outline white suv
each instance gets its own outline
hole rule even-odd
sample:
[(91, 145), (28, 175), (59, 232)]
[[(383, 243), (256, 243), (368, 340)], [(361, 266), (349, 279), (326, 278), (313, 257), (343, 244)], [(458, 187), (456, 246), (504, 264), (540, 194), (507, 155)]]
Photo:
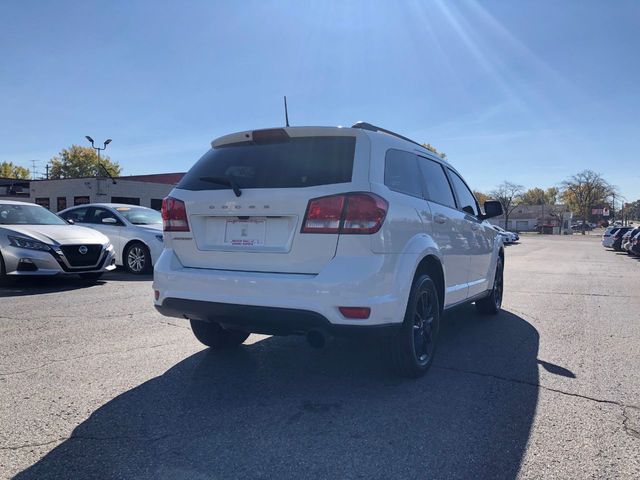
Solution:
[(313, 346), (321, 346), (326, 336), (379, 331), (390, 347), (392, 359), (401, 375), (421, 376), (432, 363), (442, 311), (473, 300), (481, 312), (497, 314), (502, 301), (504, 251), (501, 237), (484, 219), (502, 214), (500, 202), (485, 202), (483, 214), (466, 183), (450, 164), (411, 140), (367, 123), (358, 123), (351, 128), (317, 127), (292, 127), (241, 132), (218, 138), (163, 202), (165, 248), (154, 268), (155, 307), (164, 315), (189, 319), (196, 338), (213, 349), (239, 346), (251, 332), (276, 335), (305, 334)]

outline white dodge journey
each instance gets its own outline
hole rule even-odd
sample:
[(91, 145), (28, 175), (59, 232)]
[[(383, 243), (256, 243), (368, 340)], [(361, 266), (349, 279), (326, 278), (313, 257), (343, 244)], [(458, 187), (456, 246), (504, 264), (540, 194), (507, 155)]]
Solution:
[(490, 201), (481, 209), (461, 175), (445, 160), (403, 136), (360, 121), (351, 128), (323, 127), (292, 127), (240, 132), (218, 138), (163, 202), (164, 249), (154, 268), (155, 307), (164, 315), (189, 319), (196, 338), (211, 348), (232, 348), (244, 342), (251, 332), (276, 335), (304, 334), (313, 346), (322, 346), (327, 336), (376, 332), (389, 347), (390, 358), (400, 375), (416, 377), (425, 373), (433, 361), (442, 311), (466, 302), (475, 302), (481, 313), (498, 313), (502, 302), (504, 253), (500, 235), (483, 220), (502, 214), (501, 203)]

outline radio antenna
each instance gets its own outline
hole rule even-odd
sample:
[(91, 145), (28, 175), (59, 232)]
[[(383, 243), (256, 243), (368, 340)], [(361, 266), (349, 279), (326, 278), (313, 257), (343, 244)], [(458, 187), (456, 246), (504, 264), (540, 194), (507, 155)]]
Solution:
[(284, 98), (284, 105), (285, 113), (286, 127), (289, 127), (288, 111), (287, 104), (287, 99), (285, 95)]

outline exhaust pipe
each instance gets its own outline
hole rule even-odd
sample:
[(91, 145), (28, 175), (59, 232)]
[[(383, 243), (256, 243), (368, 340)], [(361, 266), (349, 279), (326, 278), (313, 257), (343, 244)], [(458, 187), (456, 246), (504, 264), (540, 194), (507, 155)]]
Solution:
[(317, 330), (312, 330), (307, 333), (307, 340), (310, 345), (314, 348), (319, 348), (317, 349), (323, 348), (326, 342), (325, 335), (321, 331)]

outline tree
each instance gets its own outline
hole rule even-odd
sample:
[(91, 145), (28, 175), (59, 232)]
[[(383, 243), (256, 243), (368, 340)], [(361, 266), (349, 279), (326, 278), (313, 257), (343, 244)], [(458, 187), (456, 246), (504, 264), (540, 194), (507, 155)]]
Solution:
[(445, 159), (446, 157), (446, 153), (438, 151), (435, 147), (428, 143), (423, 143), (422, 146), (426, 149), (439, 156), (440, 158)]
[(540, 188), (536, 187), (530, 189), (526, 191), (522, 194), (521, 199), (522, 203), (529, 205), (542, 205), (547, 203), (546, 198), (545, 191)]
[(30, 179), (30, 173), (27, 168), (16, 165), (11, 162), (0, 162), (0, 178), (23, 179)]
[(558, 201), (559, 189), (556, 187), (549, 187), (545, 192), (545, 203), (549, 205), (553, 205), (557, 203)]
[(504, 228), (507, 229), (508, 221), (509, 217), (513, 211), (520, 202), (521, 197), (523, 193), (524, 186), (505, 181), (490, 193), (491, 197), (498, 201), (502, 204), (505, 219), (504, 224)]
[[(111, 176), (119, 176), (121, 172), (121, 168), (119, 164), (110, 160), (110, 158), (106, 156), (101, 157), (98, 163), (98, 157), (94, 149), (90, 147), (86, 147), (73, 145), (67, 149), (63, 149), (58, 156), (51, 159), (51, 167), (49, 177), (53, 179), (102, 176), (106, 175), (105, 168)], [(104, 170), (100, 165), (104, 166)]]
[(481, 206), (484, 205), (485, 202), (490, 199), (489, 195), (486, 194), (482, 192), (475, 190), (473, 190), (473, 194), (476, 199)]
[(582, 234), (585, 235), (585, 225), (592, 207), (600, 204), (604, 204), (607, 198), (612, 195), (614, 189), (609, 183), (604, 180), (600, 174), (589, 170), (586, 170), (574, 175), (562, 183), (562, 198), (575, 214), (582, 219)]
[(544, 190), (535, 186), (534, 188), (529, 189), (522, 194), (522, 203), (530, 205), (553, 205), (557, 203), (558, 197), (559, 189), (555, 187), (551, 187)]

